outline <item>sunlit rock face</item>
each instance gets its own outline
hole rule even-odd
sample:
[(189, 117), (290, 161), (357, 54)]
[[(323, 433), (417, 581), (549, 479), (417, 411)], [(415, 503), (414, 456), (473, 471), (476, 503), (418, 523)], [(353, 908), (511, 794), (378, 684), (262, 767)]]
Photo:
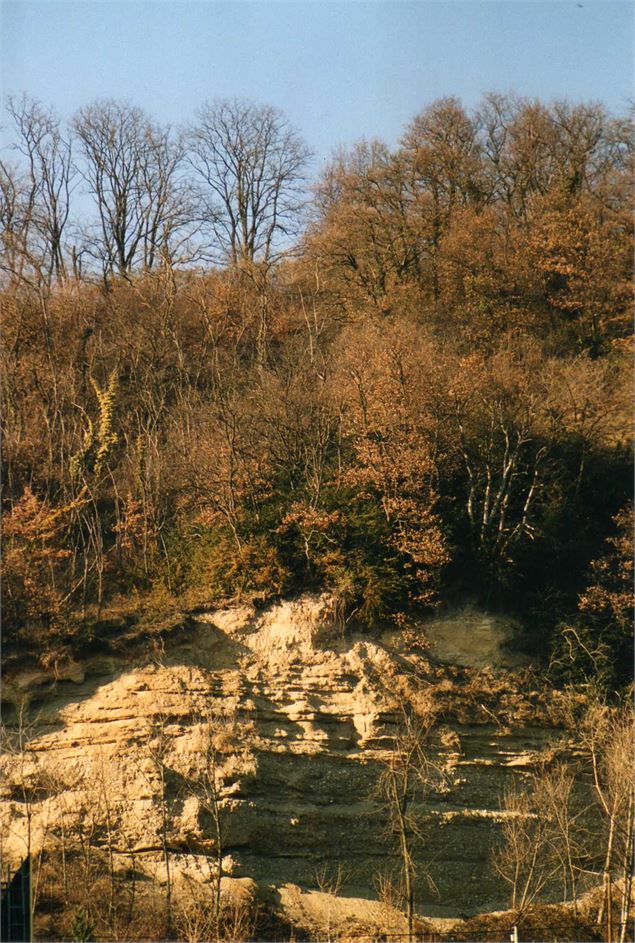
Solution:
[[(379, 876), (398, 866), (375, 784), (399, 732), (400, 703), (408, 698), (434, 705), (439, 720), (428, 748), (430, 759), (443, 773), (443, 787), (433, 790), (418, 809), (421, 832), (417, 902), (422, 913), (453, 916), (506, 907), (507, 892), (488, 864), (500, 823), (500, 798), (507, 785), (527, 775), (542, 748), (559, 736), (557, 694), (546, 703), (521, 679), (522, 665), (504, 649), (511, 629), (500, 620), (471, 608), (403, 632), (343, 635), (334, 620), (328, 596), (306, 596), (257, 612), (247, 607), (197, 614), (163, 649), (132, 664), (123, 657), (62, 667), (57, 679), (36, 675), (9, 678), (4, 695), (12, 700), (31, 699), (26, 754), (5, 756), (3, 774), (5, 848), (17, 858), (24, 852), (30, 810), (33, 848), (50, 840), (64, 814), (108, 800), (117, 852), (156, 874), (161, 870), (161, 808), (155, 756), (160, 742), (167, 781), (165, 794), (175, 874), (198, 873), (214, 848), (213, 828), (189, 782), (200, 771), (204, 713), (233, 730), (230, 745), (221, 751), (224, 871), (236, 879), (254, 879), (261, 886), (316, 888), (325, 863), (342, 877), (342, 896), (376, 898)], [(28, 810), (20, 783), (26, 779), (32, 784)], [(470, 667), (470, 637), (475, 638), (473, 663)], [(420, 645), (423, 631), (430, 645)]]

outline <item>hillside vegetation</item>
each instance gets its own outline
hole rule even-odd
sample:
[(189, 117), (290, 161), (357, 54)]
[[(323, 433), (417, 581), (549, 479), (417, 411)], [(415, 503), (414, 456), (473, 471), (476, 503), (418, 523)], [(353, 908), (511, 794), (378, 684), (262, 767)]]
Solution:
[(239, 102), (210, 102), (186, 130), (165, 129), (132, 105), (106, 101), (84, 107), (67, 128), (41, 104), (25, 99), (8, 103), (15, 148), (1, 166), (4, 575), (2, 584), (5, 658), (36, 658), (48, 666), (137, 624), (162, 624), (184, 611), (243, 598), (258, 602), (312, 588), (332, 592), (341, 622), (405, 624), (413, 611), (465, 596), (515, 614), (525, 627), (527, 650), (548, 661), (557, 679), (589, 680), (610, 693), (629, 682), (631, 619), (631, 423), (632, 125), (594, 104), (543, 103), (491, 95), (471, 114), (452, 98), (435, 102), (412, 119), (396, 148), (365, 141), (338, 155), (309, 187), (309, 150), (278, 110)]

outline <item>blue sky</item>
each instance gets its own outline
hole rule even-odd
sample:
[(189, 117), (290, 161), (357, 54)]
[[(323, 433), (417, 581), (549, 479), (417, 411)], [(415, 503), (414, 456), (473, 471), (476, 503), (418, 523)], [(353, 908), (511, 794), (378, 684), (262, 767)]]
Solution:
[(427, 103), (442, 95), (457, 94), (469, 107), (487, 90), (513, 91), (531, 96), (602, 100), (614, 110), (623, 110), (633, 93), (633, 3), (622, 0), (420, 0), (297, 0), (235, 0), (228, 2), (189, 0), (4, 0), (1, 4), (1, 78), (3, 94), (25, 91), (44, 100), (65, 116), (97, 97), (121, 97), (140, 104), (156, 117), (179, 124), (188, 120), (201, 101), (214, 96), (240, 96), (282, 107), (322, 159), (337, 145), (374, 135), (394, 144), (407, 121)]

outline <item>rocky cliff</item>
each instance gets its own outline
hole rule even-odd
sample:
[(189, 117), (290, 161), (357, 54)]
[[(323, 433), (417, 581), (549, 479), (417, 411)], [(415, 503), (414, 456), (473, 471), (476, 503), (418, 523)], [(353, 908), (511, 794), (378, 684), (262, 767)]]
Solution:
[[(420, 812), (422, 833), (417, 901), (422, 913), (447, 917), (505, 908), (508, 895), (488, 864), (501, 818), (499, 799), (507, 784), (526, 775), (539, 754), (562, 737), (558, 719), (558, 695), (546, 697), (532, 688), (531, 672), (505, 649), (510, 627), (493, 617), (470, 608), (407, 630), (369, 634), (342, 633), (332, 616), (328, 597), (305, 597), (257, 612), (247, 607), (195, 614), (179, 631), (131, 664), (128, 655), (60, 666), (57, 679), (44, 673), (18, 674), (5, 679), (4, 698), (15, 705), (30, 703), (21, 752), (8, 753), (3, 760), (4, 838), (6, 852), (19, 858), (29, 840), (34, 849), (58, 833), (54, 825), (73, 809), (85, 819), (91, 806), (107, 803), (115, 853), (156, 876), (161, 874), (162, 839), (167, 837), (175, 877), (197, 873), (214, 848), (208, 818), (195, 794), (186, 788), (201, 758), (201, 717), (207, 714), (231, 729), (238, 746), (223, 753), (222, 801), (224, 870), (234, 879), (252, 879), (291, 913), (303, 894), (288, 889), (336, 887), (340, 898), (377, 898), (378, 879), (396, 862), (375, 785), (398, 732), (402, 698), (426, 696), (440, 719), (429, 748), (444, 771), (444, 788), (429, 795)], [(157, 784), (157, 752), (169, 779), (162, 805)], [(162, 808), (168, 812), (168, 833), (162, 832)]]

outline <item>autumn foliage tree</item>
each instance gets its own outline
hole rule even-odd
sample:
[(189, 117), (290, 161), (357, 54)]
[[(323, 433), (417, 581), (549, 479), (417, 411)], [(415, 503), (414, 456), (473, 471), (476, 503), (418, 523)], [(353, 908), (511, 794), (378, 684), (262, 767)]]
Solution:
[(5, 644), (16, 643), (25, 629), (29, 629), (47, 647), (51, 646), (52, 639), (60, 632), (68, 598), (68, 570), (65, 566), (71, 553), (65, 547), (65, 537), (68, 531), (70, 507), (52, 507), (49, 502), (40, 499), (27, 487), (20, 499), (3, 519), (4, 546), (3, 551), (3, 609), (5, 620)]

